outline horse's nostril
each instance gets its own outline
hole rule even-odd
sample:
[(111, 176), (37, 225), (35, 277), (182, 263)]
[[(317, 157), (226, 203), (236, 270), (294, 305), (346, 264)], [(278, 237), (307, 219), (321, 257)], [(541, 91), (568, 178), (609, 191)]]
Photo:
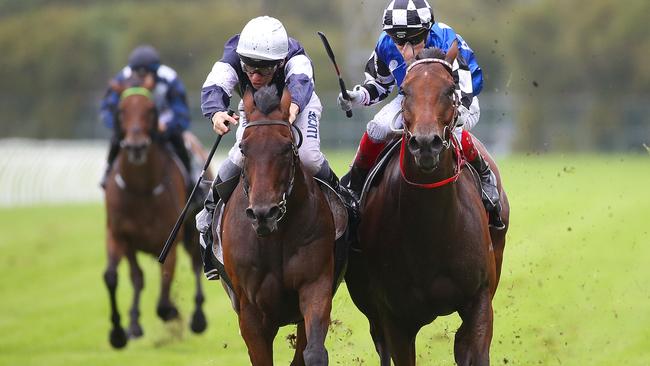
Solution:
[(420, 148), (420, 144), (417, 138), (418, 137), (413, 137), (408, 140), (408, 147), (410, 151), (414, 152), (419, 150)]
[(269, 214), (268, 217), (271, 218), (275, 218), (279, 217), (280, 213), (280, 210), (278, 206), (274, 206), (269, 210)]
[(441, 150), (443, 146), (443, 142), (442, 138), (438, 135), (435, 135), (431, 143), (431, 146), (434, 151), (439, 151)]
[(251, 208), (247, 208), (245, 212), (247, 217), (252, 220), (255, 220), (256, 217), (255, 216), (254, 210)]

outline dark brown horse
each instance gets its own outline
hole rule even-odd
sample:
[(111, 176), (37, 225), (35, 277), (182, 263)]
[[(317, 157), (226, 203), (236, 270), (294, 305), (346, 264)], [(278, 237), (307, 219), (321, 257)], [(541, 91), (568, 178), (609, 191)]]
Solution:
[(285, 89), (281, 101), (273, 87), (265, 87), (256, 92), (254, 98), (249, 88), (243, 97), (246, 115), (248, 120), (240, 146), (244, 159), (241, 181), (226, 204), (221, 227), (224, 265), (227, 274), (231, 279), (235, 296), (234, 307), (238, 314), (241, 334), (247, 346), (252, 366), (273, 365), (273, 340), (280, 326), (298, 323), (297, 346), (292, 365), (328, 365), (328, 356), (324, 344), (330, 317), (334, 264), (333, 252), (335, 235), (333, 217), (325, 197), (312, 177), (302, 169), (288, 118), (290, 95)]
[[(462, 323), (456, 334), (454, 351), (456, 363), (463, 366), (489, 366), (489, 352), (493, 326), (492, 298), (497, 286), (507, 230), (489, 231), (488, 220), (475, 179), (469, 169), (463, 169), (456, 142), (452, 140), (452, 131), (456, 116), (457, 101), (454, 91), (455, 86), (451, 71), (450, 60), (444, 61), (444, 52), (427, 50), (432, 53), (410, 67), (403, 84), (404, 98), (402, 107), (405, 124), (400, 153), (393, 156), (377, 185), (361, 200), (362, 218), (359, 229), (359, 252), (351, 253), (346, 279), (347, 286), (354, 302), (369, 319), (371, 335), (383, 366), (389, 366), (391, 357), (396, 366), (416, 365), (415, 339), (421, 327), (432, 322), (438, 316), (459, 312)], [(499, 178), (504, 222), (508, 224), (509, 206)], [(497, 166), (481, 145), (481, 152), (489, 161), (498, 178)]]
[[(135, 291), (130, 314), (128, 337), (135, 338), (142, 336), (143, 331), (139, 322), (139, 300), (144, 284), (143, 273), (137, 261), (136, 253), (140, 251), (157, 256), (187, 197), (186, 182), (180, 167), (159, 137), (157, 111), (150, 92), (154, 85), (153, 78), (147, 77), (141, 87), (132, 87), (128, 85), (113, 85), (114, 90), (122, 95), (117, 120), (121, 135), (121, 149), (106, 186), (107, 246), (108, 264), (104, 274), (104, 279), (110, 295), (112, 329), (110, 333), (110, 344), (117, 349), (127, 344), (127, 335), (122, 328), (116, 300), (117, 276), (117, 267), (123, 257), (127, 258), (130, 268), (130, 276)], [(181, 236), (191, 258), (196, 280), (195, 311), (192, 318), (191, 328), (195, 332), (202, 332), (206, 327), (206, 320), (201, 308), (204, 298), (201, 286), (202, 266), (198, 250), (198, 236), (194, 228), (193, 215), (188, 215), (188, 220)], [(170, 288), (175, 269), (176, 253), (175, 246), (161, 269), (161, 292), (157, 307), (157, 315), (165, 321), (179, 317), (177, 309), (170, 299)]]

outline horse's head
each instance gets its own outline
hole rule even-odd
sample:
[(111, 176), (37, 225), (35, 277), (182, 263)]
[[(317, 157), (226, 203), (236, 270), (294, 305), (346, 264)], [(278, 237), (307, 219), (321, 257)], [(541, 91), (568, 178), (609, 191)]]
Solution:
[(409, 151), (412, 155), (418, 168), (424, 173), (431, 173), (437, 168), (440, 161), (440, 154), (449, 147), (452, 131), (457, 115), (458, 100), (455, 91), (455, 84), (450, 63), (455, 56), (454, 51), (446, 55), (442, 50), (435, 48), (423, 50), (417, 57), (415, 61), (408, 69), (403, 85), (404, 98), (402, 104), (406, 143)]
[(278, 223), (286, 212), (287, 199), (292, 191), (298, 163), (298, 155), (297, 148), (294, 143), (290, 125), (288, 119), (291, 100), (289, 92), (285, 89), (280, 99), (275, 86), (268, 86), (258, 90), (254, 95), (251, 89), (246, 90), (243, 99), (245, 112), (248, 120), (240, 145), (244, 160), (242, 175), (242, 184), (249, 203), (246, 214), (259, 236), (267, 236), (278, 229)]
[(129, 162), (138, 165), (145, 164), (147, 157), (147, 152), (153, 138), (157, 132), (157, 113), (152, 94), (155, 83), (153, 76), (149, 74), (142, 80), (136, 78), (127, 80), (122, 83), (112, 83), (111, 88), (120, 95), (119, 110), (116, 116), (116, 124), (119, 128), (122, 139), (119, 145), (127, 152)]

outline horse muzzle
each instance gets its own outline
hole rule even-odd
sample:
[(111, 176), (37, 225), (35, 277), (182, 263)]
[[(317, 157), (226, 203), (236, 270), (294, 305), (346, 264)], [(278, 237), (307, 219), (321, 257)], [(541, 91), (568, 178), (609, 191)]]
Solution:
[(417, 167), (424, 173), (431, 173), (438, 167), (440, 160), (440, 153), (442, 152), (444, 144), (442, 138), (436, 134), (430, 134), (426, 135), (412, 135), (409, 139), (407, 145), (409, 151), (414, 158)]
[(246, 209), (246, 215), (251, 221), (251, 223), (256, 232), (259, 237), (265, 237), (278, 230), (278, 223), (282, 215), (282, 211), (278, 205), (258, 205), (256, 206), (251, 206)]
[(148, 149), (151, 144), (151, 138), (145, 138), (147, 139), (137, 140), (138, 141), (126, 140), (122, 141), (121, 146), (127, 153), (128, 161), (135, 165), (141, 165), (145, 163), (147, 159), (147, 153)]

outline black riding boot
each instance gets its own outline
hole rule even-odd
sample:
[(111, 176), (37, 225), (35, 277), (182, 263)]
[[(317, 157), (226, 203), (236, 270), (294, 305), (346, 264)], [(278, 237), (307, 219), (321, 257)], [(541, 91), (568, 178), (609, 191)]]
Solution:
[(475, 170), (479, 173), (481, 182), (482, 200), (486, 210), (489, 214), (489, 225), (498, 229), (503, 229), (505, 226), (501, 219), (500, 214), (501, 210), (500, 197), (497, 185), (497, 180), (489, 165), (479, 152), (476, 158), (472, 161), (470, 163)]
[(365, 181), (368, 175), (369, 170), (363, 169), (353, 164), (347, 174), (343, 176), (341, 180), (344, 186), (346, 186), (353, 195), (356, 200), (359, 201)]
[(105, 169), (104, 173), (100, 181), (100, 188), (105, 189), (107, 184), (108, 176), (112, 168), (113, 163), (118, 155), (120, 147), (120, 139), (115, 136), (111, 138), (108, 156), (107, 157), (107, 165)]
[(325, 182), (329, 185), (343, 198), (344, 204), (356, 214), (356, 212), (358, 209), (358, 199), (350, 191), (350, 190), (341, 184), (338, 178), (327, 162), (325, 163), (315, 177)]

